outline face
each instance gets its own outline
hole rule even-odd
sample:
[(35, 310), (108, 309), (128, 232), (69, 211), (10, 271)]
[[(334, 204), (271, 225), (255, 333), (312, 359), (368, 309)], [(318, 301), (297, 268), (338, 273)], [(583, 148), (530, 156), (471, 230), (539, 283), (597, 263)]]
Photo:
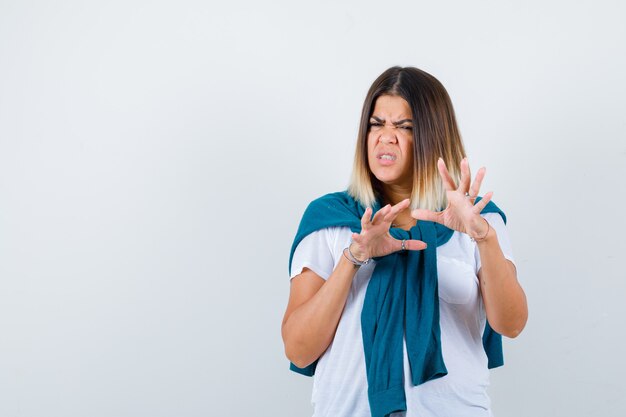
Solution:
[(413, 175), (413, 127), (411, 110), (406, 100), (398, 96), (382, 95), (376, 101), (372, 115), (369, 120), (369, 129), (367, 141), (368, 161), (370, 169), (376, 178), (384, 184), (401, 186), (407, 188), (412, 187)]

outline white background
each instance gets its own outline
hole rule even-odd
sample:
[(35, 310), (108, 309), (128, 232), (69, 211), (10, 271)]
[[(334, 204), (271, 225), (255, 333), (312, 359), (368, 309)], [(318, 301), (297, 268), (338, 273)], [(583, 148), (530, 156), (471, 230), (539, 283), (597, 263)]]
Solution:
[(301, 215), (309, 200), (348, 185), (360, 108), (370, 83), (393, 64), (418, 66), (439, 78), (452, 96), (472, 167), (488, 166), (485, 190), (494, 190), (494, 200), (506, 211), (520, 278), (529, 298), (530, 320), (520, 338), (505, 341), (506, 367), (493, 371), (491, 392), (495, 416), (623, 416), (626, 408), (624, 392), (626, 292), (624, 221), (626, 162), (626, 15), (623, 1), (535, 1), (279, 2), (141, 1), (0, 1), (0, 417), (201, 416), (310, 416), (310, 379), (289, 372), (280, 337), (280, 326), (288, 294), (287, 255)]

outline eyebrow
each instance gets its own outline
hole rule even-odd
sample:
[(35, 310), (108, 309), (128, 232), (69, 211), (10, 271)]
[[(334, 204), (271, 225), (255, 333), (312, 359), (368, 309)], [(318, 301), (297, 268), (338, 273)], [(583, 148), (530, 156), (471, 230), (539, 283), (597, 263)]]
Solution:
[[(407, 122), (412, 123), (412, 119), (402, 119), (402, 120), (391, 123), (396, 126)], [(379, 118), (375, 116), (371, 116), (371, 119), (373, 119), (377, 121), (377, 122), (384, 123), (384, 120)]]

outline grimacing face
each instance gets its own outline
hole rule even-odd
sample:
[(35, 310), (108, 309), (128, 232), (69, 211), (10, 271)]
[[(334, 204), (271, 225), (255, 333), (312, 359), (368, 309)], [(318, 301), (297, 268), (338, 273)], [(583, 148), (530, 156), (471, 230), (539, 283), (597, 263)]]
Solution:
[(400, 186), (404, 188), (411, 188), (413, 179), (413, 130), (412, 113), (408, 103), (401, 96), (383, 95), (376, 99), (373, 112), (369, 120), (369, 127), (367, 140), (368, 162), (371, 171), (377, 179), (386, 185)]

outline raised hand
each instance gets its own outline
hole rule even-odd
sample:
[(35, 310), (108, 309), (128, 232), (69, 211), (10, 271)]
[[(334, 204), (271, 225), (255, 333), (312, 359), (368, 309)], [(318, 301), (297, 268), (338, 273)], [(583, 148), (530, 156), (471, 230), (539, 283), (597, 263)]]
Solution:
[[(389, 232), (392, 223), (398, 215), (401, 212), (409, 207), (410, 203), (410, 199), (406, 199), (395, 205), (388, 205), (382, 208), (372, 217), (372, 209), (367, 207), (361, 219), (362, 228), (361, 233), (352, 233), (352, 241), (350, 248), (351, 253), (359, 260), (363, 260), (375, 257), (384, 256), (397, 251), (402, 250), (402, 241), (392, 237)], [(404, 250), (422, 250), (426, 248), (426, 244), (418, 240), (404, 240)]]
[(449, 228), (467, 234), (474, 239), (482, 239), (489, 232), (489, 226), (485, 219), (479, 215), (482, 210), (492, 198), (493, 192), (487, 192), (479, 202), (474, 203), (487, 169), (483, 167), (479, 169), (473, 183), (470, 183), (471, 178), (469, 165), (466, 157), (460, 162), (461, 176), (458, 188), (455, 184), (447, 169), (444, 161), (440, 158), (437, 165), (446, 193), (448, 204), (445, 210), (438, 212), (422, 209), (413, 210), (411, 214), (415, 219), (437, 222)]

